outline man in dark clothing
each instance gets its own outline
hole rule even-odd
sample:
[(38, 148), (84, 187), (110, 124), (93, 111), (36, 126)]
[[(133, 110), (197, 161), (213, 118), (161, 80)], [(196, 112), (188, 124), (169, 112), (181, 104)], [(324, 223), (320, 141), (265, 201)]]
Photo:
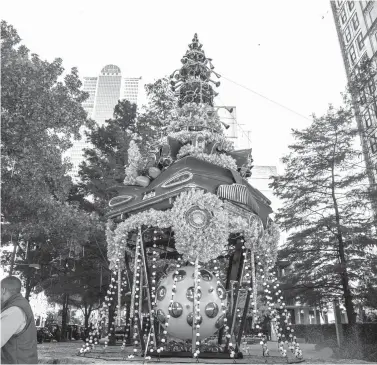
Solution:
[(1, 281), (1, 364), (38, 364), (37, 347), (37, 331), (33, 313), (29, 303), (21, 294), (21, 283), (19, 279), (13, 276), (9, 276)]

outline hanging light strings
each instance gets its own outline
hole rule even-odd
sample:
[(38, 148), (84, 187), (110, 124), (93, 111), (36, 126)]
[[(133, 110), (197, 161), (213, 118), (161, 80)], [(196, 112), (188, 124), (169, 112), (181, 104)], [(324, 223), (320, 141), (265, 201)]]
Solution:
[(194, 346), (195, 351), (193, 355), (196, 358), (198, 358), (200, 353), (200, 333), (201, 319), (200, 310), (201, 288), (200, 284), (201, 280), (200, 269), (201, 267), (199, 263), (198, 258), (195, 264), (195, 274), (194, 295), (195, 299), (194, 299), (193, 322), (193, 332), (195, 332), (195, 340), (193, 337), (193, 341), (195, 341), (195, 348)]

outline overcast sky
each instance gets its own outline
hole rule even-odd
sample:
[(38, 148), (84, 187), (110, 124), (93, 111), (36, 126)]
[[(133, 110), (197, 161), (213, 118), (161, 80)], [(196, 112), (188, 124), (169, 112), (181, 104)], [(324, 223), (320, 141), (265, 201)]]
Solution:
[[(33, 52), (50, 61), (61, 56), (65, 68), (78, 67), (80, 76), (97, 76), (104, 65), (111, 63), (119, 66), (124, 76), (142, 76), (144, 82), (150, 82), (171, 73), (181, 65), (180, 60), (196, 31), (208, 58), (212, 58), (216, 71), (228, 79), (245, 86), (307, 117), (314, 112), (319, 115), (325, 112), (329, 103), (340, 105), (340, 92), (345, 90), (346, 78), (329, 1), (280, 1), (236, 1), (195, 1), (163, 1), (159, 0), (105, 1), (68, 0), (62, 1), (29, 0), (25, 1), (9, 0), (2, 3), (2, 18), (15, 26), (25, 45)], [(222, 78), (217, 104), (233, 105), (237, 107), (237, 118), (246, 130), (252, 130), (251, 138), (255, 165), (277, 165), (291, 140), (290, 129), (306, 127), (310, 120), (282, 108)]]

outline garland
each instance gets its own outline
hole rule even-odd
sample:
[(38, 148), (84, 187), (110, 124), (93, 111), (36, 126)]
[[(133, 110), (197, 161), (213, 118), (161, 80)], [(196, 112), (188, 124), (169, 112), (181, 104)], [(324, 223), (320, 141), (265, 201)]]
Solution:
[(215, 142), (219, 143), (223, 151), (229, 152), (234, 151), (234, 143), (228, 140), (224, 135), (214, 132), (208, 130), (198, 131), (192, 131), (182, 130), (182, 131), (170, 133), (169, 136), (176, 139), (184, 144), (191, 142), (194, 138), (202, 137), (206, 142), (211, 143)]
[(244, 237), (244, 244), (247, 249), (251, 249), (256, 250), (260, 249), (261, 244), (263, 235), (263, 224), (260, 218), (254, 214), (250, 214), (249, 221), (243, 217), (237, 216), (233, 216), (230, 220), (230, 233), (242, 233)]
[[(228, 238), (231, 233), (243, 234), (245, 240), (244, 244), (246, 248), (256, 250), (259, 254), (263, 254), (275, 263), (277, 256), (277, 250), (280, 234), (278, 227), (275, 223), (269, 220), (266, 230), (263, 233), (263, 226), (259, 217), (252, 214), (248, 220), (242, 217), (229, 214), (225, 208), (222, 200), (212, 193), (206, 193), (202, 190), (192, 190), (182, 193), (177, 197), (172, 209), (167, 211), (159, 211), (152, 209), (133, 215), (114, 229), (114, 224), (109, 221), (106, 232), (108, 247), (108, 255), (110, 262), (110, 269), (114, 269), (117, 264), (124, 269), (124, 250), (132, 254), (131, 250), (127, 246), (127, 239), (129, 232), (137, 230), (141, 226), (166, 228), (170, 227), (174, 230), (176, 250), (188, 260), (192, 260), (199, 256), (201, 262), (207, 262), (220, 256), (228, 248)], [(189, 221), (188, 215), (192, 209), (200, 210), (207, 218), (207, 223), (201, 228), (194, 227)]]
[(107, 239), (110, 265), (110, 269), (115, 267), (118, 256), (118, 252), (125, 251), (131, 252), (127, 246), (126, 238), (129, 232), (136, 230), (141, 226), (144, 225), (151, 227), (167, 228), (171, 226), (170, 219), (170, 212), (168, 211), (164, 212), (153, 209), (152, 209), (135, 214), (118, 225), (114, 232), (111, 232), (111, 227), (108, 226), (106, 233)]
[(278, 244), (279, 244), (280, 236), (280, 231), (277, 224), (275, 223), (271, 220), (269, 220), (265, 231), (261, 240), (261, 248), (265, 255), (267, 257), (274, 262), (276, 262), (277, 258)]
[(237, 165), (235, 159), (230, 156), (223, 154), (214, 154), (210, 155), (202, 152), (202, 150), (198, 148), (191, 145), (184, 145), (180, 150), (177, 156), (177, 160), (178, 159), (182, 158), (188, 155), (192, 156), (204, 161), (220, 166), (227, 169), (237, 170)]
[(205, 104), (188, 103), (179, 108), (177, 116), (172, 116), (168, 121), (169, 124), (167, 130), (168, 133), (188, 128), (189, 126), (202, 127), (212, 129), (218, 132), (222, 132), (222, 127), (219, 116), (214, 112), (213, 108)]

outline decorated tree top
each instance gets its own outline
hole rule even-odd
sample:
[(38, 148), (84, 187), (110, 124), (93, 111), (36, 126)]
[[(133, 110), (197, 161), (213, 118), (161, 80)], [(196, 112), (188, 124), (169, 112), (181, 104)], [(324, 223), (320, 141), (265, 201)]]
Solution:
[(213, 97), (217, 95), (210, 84), (211, 82), (217, 87), (221, 84), (210, 79), (213, 72), (218, 78), (221, 76), (213, 71), (214, 67), (211, 62), (212, 60), (206, 57), (201, 44), (198, 39), (197, 34), (195, 34), (191, 44), (189, 44), (189, 50), (187, 50), (181, 61), (183, 65), (180, 70), (175, 70), (171, 76), (172, 91), (177, 91), (179, 94), (179, 100), (178, 105), (181, 107), (186, 104), (195, 102), (196, 104), (203, 103), (213, 106)]
[[(168, 168), (173, 163), (183, 158), (190, 156), (233, 171), (238, 171), (240, 175), (239, 179), (251, 176), (252, 164), (251, 149), (235, 151), (233, 142), (228, 139), (224, 133), (224, 127), (229, 128), (220, 119), (214, 106), (214, 98), (217, 94), (211, 85), (220, 86), (220, 82), (211, 80), (212, 74), (220, 79), (220, 75), (213, 71), (212, 59), (207, 58), (196, 33), (186, 53), (181, 60), (182, 67), (174, 71), (170, 77), (172, 89), (178, 97), (177, 107), (167, 117), (164, 124), (167, 126), (165, 135), (156, 143), (155, 148), (144, 169), (133, 168), (142, 164), (135, 161), (132, 162), (134, 166), (127, 166), (127, 176), (124, 184), (131, 184), (136, 182), (138, 172), (156, 167), (162, 171)], [(142, 186), (148, 186), (150, 181), (141, 176), (138, 180)], [(149, 177), (153, 177), (157, 172), (149, 172)], [(134, 171), (131, 177), (130, 170)], [(130, 150), (130, 154), (134, 151)]]

